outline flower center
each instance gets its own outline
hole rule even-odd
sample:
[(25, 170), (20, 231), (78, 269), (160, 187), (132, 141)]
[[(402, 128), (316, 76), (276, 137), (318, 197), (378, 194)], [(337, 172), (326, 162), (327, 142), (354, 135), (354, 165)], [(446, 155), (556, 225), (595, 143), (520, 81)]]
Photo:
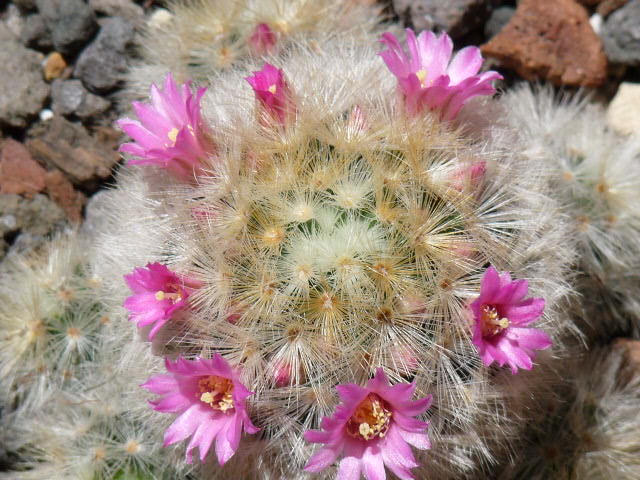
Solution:
[(496, 308), (490, 305), (482, 305), (481, 322), (481, 329), (483, 337), (493, 337), (509, 327), (510, 323), (507, 317), (501, 319), (496, 309)]
[(167, 287), (173, 291), (167, 292), (162, 290), (156, 291), (155, 296), (156, 300), (161, 301), (167, 299), (173, 304), (175, 304), (183, 299), (183, 298), (178, 286), (173, 284), (168, 284)]
[(179, 131), (179, 129), (175, 128), (174, 128), (168, 132), (167, 136), (172, 143), (171, 144), (172, 146), (175, 145), (176, 141)]
[(276, 84), (274, 84), (269, 87), (268, 86), (268, 91), (273, 94), (275, 94), (277, 90), (277, 88)]
[(389, 429), (392, 413), (385, 402), (377, 394), (369, 394), (360, 404), (346, 424), (346, 430), (349, 435), (354, 438), (363, 439), (368, 441), (377, 438), (383, 438)]
[(234, 408), (234, 402), (232, 394), (233, 390), (233, 383), (230, 379), (212, 375), (201, 379), (197, 382), (201, 393), (199, 397), (200, 401), (208, 405), (213, 409), (226, 413)]
[(415, 74), (419, 80), (422, 88), (426, 87), (426, 83), (425, 82), (427, 74), (426, 70), (424, 69), (419, 69)]

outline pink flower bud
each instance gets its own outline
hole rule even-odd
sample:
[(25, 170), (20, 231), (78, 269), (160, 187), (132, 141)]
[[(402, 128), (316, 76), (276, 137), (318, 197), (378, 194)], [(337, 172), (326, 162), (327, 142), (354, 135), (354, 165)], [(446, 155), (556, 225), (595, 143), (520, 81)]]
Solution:
[(255, 28), (249, 39), (249, 46), (252, 53), (259, 56), (274, 52), (277, 41), (277, 35), (266, 23), (260, 23)]

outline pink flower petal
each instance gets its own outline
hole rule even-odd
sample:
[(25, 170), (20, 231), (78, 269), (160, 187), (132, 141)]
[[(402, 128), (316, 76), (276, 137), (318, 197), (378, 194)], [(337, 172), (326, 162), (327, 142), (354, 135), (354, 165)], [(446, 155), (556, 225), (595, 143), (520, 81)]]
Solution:
[(338, 470), (336, 480), (360, 480), (361, 472), (361, 464), (360, 460), (353, 457), (345, 457), (340, 461)]
[(164, 437), (164, 442), (163, 446), (167, 446), (182, 441), (194, 433), (199, 424), (206, 420), (207, 413), (201, 403), (194, 403), (178, 417), (166, 431)]
[(451, 62), (447, 71), (450, 77), (452, 85), (456, 85), (466, 78), (476, 75), (482, 66), (483, 60), (479, 48), (472, 46), (461, 49), (456, 55), (455, 55)]
[(338, 452), (332, 449), (328, 448), (322, 448), (311, 457), (305, 466), (303, 470), (314, 473), (318, 473), (328, 467), (335, 462)]

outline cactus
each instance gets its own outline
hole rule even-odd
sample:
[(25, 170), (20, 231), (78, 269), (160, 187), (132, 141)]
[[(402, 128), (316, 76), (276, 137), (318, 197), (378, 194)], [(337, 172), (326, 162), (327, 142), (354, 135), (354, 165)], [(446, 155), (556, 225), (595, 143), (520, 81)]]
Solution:
[[(371, 43), (339, 36), (320, 45), (302, 42), (278, 56), (278, 66), (217, 73), (216, 85), (202, 96), (202, 119), (208, 126), (209, 156), (181, 157), (183, 165), (197, 159), (201, 164), (190, 179), (177, 175), (164, 163), (121, 171), (118, 190), (112, 191), (102, 213), (106, 220), (93, 260), (95, 270), (108, 280), (104, 301), (115, 307), (129, 298), (130, 310), (156, 355), (209, 358), (218, 353), (240, 370), (241, 381), (254, 395), (246, 400), (252, 420), (262, 431), (243, 436), (235, 455), (220, 470), (209, 455), (201, 470), (205, 476), (252, 478), (296, 478), (315, 449), (302, 438), (305, 431), (319, 428), (322, 416), (329, 416), (337, 404), (335, 385), (363, 384), (381, 367), (392, 383), (414, 382), (418, 399), (433, 393), (434, 405), (422, 418), (430, 418), (431, 451), (414, 451), (419, 465), (413, 475), (453, 477), (492, 461), (493, 450), (508, 442), (519, 423), (505, 411), (512, 400), (509, 373), (485, 367), (472, 340), (473, 315), (468, 305), (478, 297), (482, 278), (489, 264), (530, 282), (530, 295), (546, 299), (545, 314), (536, 325), (559, 341), (573, 326), (558, 310), (570, 287), (563, 281), (572, 256), (564, 219), (547, 191), (547, 171), (538, 169), (533, 159), (513, 151), (519, 134), (498, 119), (489, 129), (465, 121), (465, 110), (478, 109), (489, 115), (502, 115), (499, 104), (477, 101), (462, 111), (458, 124), (442, 120), (438, 110), (409, 111)], [(150, 117), (142, 118), (147, 133), (130, 129), (136, 143), (168, 135), (177, 152), (198, 121), (186, 119), (165, 127)], [(136, 270), (143, 284), (157, 262), (168, 267), (166, 286), (130, 290), (121, 279)], [(519, 374), (528, 394), (534, 393), (547, 374)], [(140, 305), (160, 310), (147, 320), (140, 318)], [(149, 158), (150, 150), (135, 149), (133, 158)], [(150, 335), (149, 326), (161, 318), (164, 325)], [(158, 95), (174, 91), (168, 83)], [(121, 361), (118, 369), (126, 372), (130, 365)], [(139, 125), (129, 119), (122, 126)]]
[(625, 353), (625, 342), (615, 342), (613, 347), (601, 347), (585, 353), (566, 365), (563, 373), (566, 379), (559, 389), (556, 397), (548, 397), (539, 408), (548, 412), (546, 420), (531, 424), (525, 445), (514, 458), (505, 463), (505, 467), (498, 477), (502, 480), (526, 478), (535, 479), (577, 479), (582, 478), (605, 479), (609, 478), (630, 479), (637, 478), (640, 472), (637, 435), (639, 427), (638, 404), (640, 388), (637, 364), (630, 351)]
[(576, 272), (578, 290), (583, 298), (576, 315), (581, 328), (596, 342), (606, 342), (617, 335), (637, 335), (640, 331), (640, 319), (637, 312), (638, 263), (640, 248), (637, 240), (640, 233), (640, 210), (636, 195), (640, 188), (640, 142), (636, 137), (621, 138), (607, 127), (603, 108), (589, 103), (584, 96), (557, 98), (548, 88), (536, 91), (528, 87), (521, 87), (506, 95), (504, 101), (510, 110), (513, 121), (522, 125), (525, 148), (538, 157), (546, 167), (553, 170), (552, 192), (570, 218), (573, 234), (576, 238), (579, 257), (579, 267)]

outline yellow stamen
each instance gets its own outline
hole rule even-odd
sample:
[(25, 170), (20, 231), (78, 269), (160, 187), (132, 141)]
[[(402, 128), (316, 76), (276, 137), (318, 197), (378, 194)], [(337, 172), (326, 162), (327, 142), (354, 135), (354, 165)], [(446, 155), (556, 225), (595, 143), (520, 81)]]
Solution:
[(275, 94), (277, 89), (277, 87), (275, 83), (268, 88), (269, 93)]
[(483, 337), (493, 337), (509, 327), (510, 323), (507, 317), (500, 318), (500, 317), (495, 307), (489, 305), (485, 305), (482, 307), (481, 322), (481, 329)]
[(199, 400), (208, 405), (213, 409), (226, 413), (234, 408), (233, 391), (233, 382), (229, 379), (212, 375), (200, 379), (198, 383), (201, 394)]
[(167, 136), (171, 141), (174, 146), (179, 132), (179, 131), (177, 128), (174, 128), (168, 132)]
[(423, 86), (423, 89), (426, 85), (425, 82), (427, 74), (426, 70), (425, 69), (421, 69), (416, 72), (416, 76), (417, 76), (420, 82), (422, 88)]
[(182, 300), (182, 296), (179, 292), (173, 293), (169, 293), (162, 291), (157, 291), (155, 295), (156, 300), (161, 301), (165, 299), (168, 299), (174, 304)]

